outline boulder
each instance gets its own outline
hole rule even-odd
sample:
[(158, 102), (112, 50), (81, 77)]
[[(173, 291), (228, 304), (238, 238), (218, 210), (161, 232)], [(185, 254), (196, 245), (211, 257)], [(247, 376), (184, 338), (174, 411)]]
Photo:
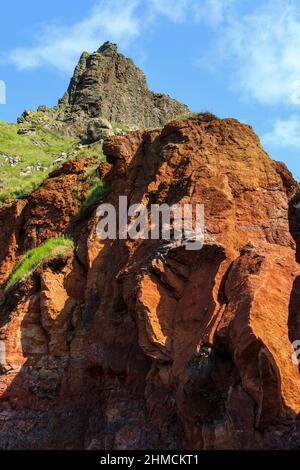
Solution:
[(95, 119), (89, 120), (87, 126), (86, 137), (84, 138), (84, 142), (88, 144), (94, 143), (101, 140), (105, 140), (105, 139), (114, 135), (114, 133), (111, 125), (109, 121), (103, 118), (98, 118), (100, 119)]

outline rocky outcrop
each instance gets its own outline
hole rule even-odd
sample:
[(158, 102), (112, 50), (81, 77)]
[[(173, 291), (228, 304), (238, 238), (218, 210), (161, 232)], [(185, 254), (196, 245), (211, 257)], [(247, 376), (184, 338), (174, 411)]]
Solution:
[[(220, 120), (207, 117), (169, 123), (163, 130), (139, 131), (108, 139), (103, 147), (108, 161), (100, 166), (98, 172), (111, 187), (104, 200), (116, 205), (119, 195), (127, 195), (130, 203), (205, 203), (206, 238), (202, 251), (188, 251), (182, 246), (159, 240), (99, 240), (96, 232), (97, 218), (93, 208), (75, 219), (71, 216), (68, 231), (76, 240), (76, 252), (65, 258), (47, 262), (5, 298), (1, 309), (0, 448), (129, 449), (284, 449), (299, 448), (300, 376), (298, 366), (293, 364), (291, 343), (299, 337), (299, 282), (300, 268), (295, 259), (298, 231), (298, 207), (294, 195), (296, 183), (286, 168), (270, 159), (251, 128), (234, 120)], [(20, 215), (24, 209), (12, 207), (9, 214), (14, 223), (7, 236), (7, 252), (12, 252)], [(26, 226), (38, 225), (41, 218), (50, 227), (52, 214), (49, 210), (48, 215), (27, 211)], [(44, 194), (32, 194), (31, 204)]]
[(136, 67), (132, 60), (119, 53), (115, 44), (106, 41), (96, 52), (91, 54), (84, 52), (81, 57), (70, 83), (68, 90), (57, 106), (50, 109), (43, 106), (39, 108), (37, 112), (26, 110), (20, 118), (18, 122), (38, 122), (66, 135), (74, 135), (86, 139), (88, 131), (87, 126), (102, 124), (101, 118), (107, 120), (111, 123), (121, 123), (132, 129), (141, 129), (161, 127), (173, 119), (189, 111), (188, 107), (182, 104), (166, 95), (152, 92), (148, 89), (146, 78), (142, 71)]

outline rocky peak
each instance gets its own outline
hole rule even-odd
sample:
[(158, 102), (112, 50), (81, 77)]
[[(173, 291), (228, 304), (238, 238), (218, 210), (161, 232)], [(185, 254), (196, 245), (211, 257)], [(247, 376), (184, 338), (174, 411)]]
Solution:
[(75, 70), (74, 76), (72, 77), (68, 91), (68, 104), (83, 112), (90, 117), (102, 117), (107, 119), (111, 122), (122, 122), (133, 128), (161, 127), (173, 118), (188, 111), (187, 107), (166, 95), (153, 93), (149, 90), (144, 73), (128, 58), (118, 52), (117, 45), (106, 41), (97, 51), (91, 54), (84, 54)]
[(98, 49), (97, 53), (98, 52), (102, 54), (109, 54), (118, 53), (118, 51), (117, 44), (113, 43), (109, 42), (111, 41), (107, 41)]
[[(81, 136), (85, 135), (88, 120), (103, 118), (112, 123), (122, 123), (132, 130), (162, 127), (171, 120), (188, 112), (189, 108), (167, 95), (150, 91), (144, 74), (134, 63), (131, 59), (118, 52), (117, 45), (107, 41), (96, 51), (92, 53), (84, 52), (81, 56), (74, 73), (67, 91), (56, 107), (43, 114), (43, 121), (61, 121), (67, 124), (69, 134)], [(29, 120), (39, 120), (40, 116), (29, 113)], [(24, 113), (18, 122), (28, 122), (28, 112), (26, 117)]]

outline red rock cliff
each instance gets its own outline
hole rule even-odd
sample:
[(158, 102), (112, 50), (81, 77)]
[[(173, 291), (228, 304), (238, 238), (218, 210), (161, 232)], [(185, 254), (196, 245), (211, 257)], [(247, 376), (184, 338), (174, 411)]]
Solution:
[(293, 364), (291, 343), (300, 337), (299, 318), (300, 268), (296, 261), (300, 229), (295, 181), (284, 166), (271, 160), (250, 127), (233, 120), (203, 118), (171, 123), (162, 130), (132, 133), (106, 141), (104, 150), (108, 161), (98, 169), (111, 187), (105, 201), (116, 204), (120, 195), (127, 195), (130, 203), (205, 203), (206, 240), (202, 251), (187, 251), (183, 247), (161, 241), (100, 241), (96, 235), (97, 218), (94, 209), (76, 219), (70, 184), (80, 181), (81, 163), (65, 164), (58, 176), (54, 174), (29, 199), (1, 209), (0, 216), (7, 227), (1, 241), (1, 274), (3, 282), (21, 254), (38, 241), (59, 231), (72, 235), (76, 242), (76, 252), (63, 260), (57, 259), (40, 266), (35, 273), (4, 298), (0, 313), (0, 338), (3, 349), (0, 380), (0, 447), (4, 449), (157, 449), (161, 448), (216, 449), (299, 448), (298, 415), (300, 408), (300, 379), (298, 367)]

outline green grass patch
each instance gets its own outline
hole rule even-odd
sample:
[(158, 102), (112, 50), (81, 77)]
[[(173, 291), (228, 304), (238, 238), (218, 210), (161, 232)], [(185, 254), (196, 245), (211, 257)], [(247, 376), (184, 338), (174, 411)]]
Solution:
[[(63, 161), (55, 163), (56, 158), (63, 153), (67, 154), (69, 158), (77, 158), (96, 157), (99, 162), (106, 160), (103, 151), (102, 144), (99, 143), (88, 146), (77, 147), (80, 141), (74, 138), (61, 136), (53, 132), (38, 125), (24, 124), (13, 124), (0, 121), (0, 205), (12, 199), (18, 199), (26, 196), (40, 185), (56, 167), (62, 165)], [(36, 132), (25, 135), (19, 135), (18, 130), (22, 128), (35, 128)], [(6, 161), (5, 155), (12, 159), (13, 163)]]
[[(22, 125), (7, 123), (0, 120), (0, 204), (8, 200), (22, 197), (29, 193), (41, 183), (56, 166), (54, 162), (56, 158), (63, 153), (69, 154), (73, 149), (77, 142), (74, 138), (59, 136), (48, 130), (39, 126), (20, 124)], [(33, 128), (37, 128), (35, 133), (24, 135), (19, 135), (17, 131), (21, 128)], [(4, 154), (12, 158), (19, 157), (14, 164), (5, 160)]]
[(61, 237), (51, 238), (47, 240), (39, 246), (28, 251), (27, 252), (11, 274), (8, 280), (4, 291), (7, 292), (13, 287), (21, 281), (22, 281), (33, 273), (36, 268), (44, 261), (58, 257), (65, 257), (69, 248), (74, 249), (74, 242), (70, 238), (59, 236)]
[(93, 144), (85, 146), (76, 151), (76, 157), (81, 158), (93, 157), (97, 158), (99, 162), (105, 161), (105, 156), (103, 152), (103, 144), (98, 142)]
[(102, 199), (108, 191), (109, 190), (108, 185), (104, 181), (98, 180), (91, 188), (89, 193), (86, 199), (81, 206), (80, 211), (79, 209), (79, 214), (81, 214), (96, 201)]
[(188, 112), (177, 116), (175, 120), (196, 119), (206, 118), (213, 119), (220, 119), (219, 117), (208, 111), (203, 111), (201, 112)]
[(122, 132), (127, 133), (130, 131), (129, 126), (124, 123), (118, 122), (114, 122), (111, 124), (114, 132), (116, 132), (117, 129), (120, 129)]

